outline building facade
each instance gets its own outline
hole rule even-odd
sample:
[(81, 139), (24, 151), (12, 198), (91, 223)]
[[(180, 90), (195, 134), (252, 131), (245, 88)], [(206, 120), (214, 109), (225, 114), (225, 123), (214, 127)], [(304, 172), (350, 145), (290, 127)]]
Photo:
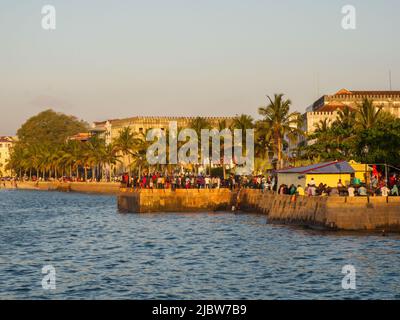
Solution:
[(9, 136), (0, 136), (0, 177), (4, 177), (11, 176), (11, 171), (6, 169), (6, 166), (10, 157), (10, 155), (11, 149), (14, 143), (14, 138)]
[[(90, 130), (89, 135), (98, 135), (105, 139), (106, 144), (110, 144), (117, 139), (122, 129), (129, 127), (133, 132), (146, 134), (147, 130), (152, 129), (157, 129), (168, 130), (170, 122), (177, 122), (178, 128), (190, 128), (192, 123), (197, 117), (168, 117), (150, 116), (144, 117), (136, 116), (138, 117), (133, 117), (121, 119), (115, 119), (98, 122), (94, 122)], [(232, 124), (234, 117), (200, 117), (209, 123), (211, 127), (218, 128), (220, 123), (224, 120), (228, 127)], [(120, 173), (127, 167), (129, 160), (127, 157), (123, 157), (121, 162), (116, 167), (116, 173)]]
[(308, 133), (314, 132), (318, 123), (322, 120), (327, 119), (329, 123), (333, 123), (337, 118), (339, 111), (348, 107), (353, 110), (354, 110), (366, 99), (372, 100), (374, 105), (391, 114), (400, 119), (400, 91), (352, 91), (345, 89), (343, 89), (332, 95), (324, 95), (307, 108), (306, 112), (303, 116), (304, 122), (304, 130)]
[[(131, 128), (132, 131), (138, 133), (146, 133), (147, 130), (152, 129), (158, 129), (167, 130), (169, 126), (170, 122), (177, 122), (178, 128), (190, 128), (191, 123), (197, 118), (193, 117), (156, 117), (158, 116), (150, 117), (138, 117), (108, 120), (100, 122), (93, 122), (91, 130), (91, 134), (98, 134), (104, 138), (108, 144), (115, 140), (119, 135), (121, 130), (127, 127)], [(201, 117), (206, 120), (207, 120), (210, 125), (214, 127), (218, 127), (218, 124), (222, 121), (226, 121), (228, 126), (232, 123), (234, 117)]]

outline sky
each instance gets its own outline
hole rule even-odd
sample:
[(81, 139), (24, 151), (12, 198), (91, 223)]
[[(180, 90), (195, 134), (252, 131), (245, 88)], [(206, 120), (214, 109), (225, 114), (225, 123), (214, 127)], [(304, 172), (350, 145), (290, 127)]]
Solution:
[[(146, 0), (140, 1), (106, 0), (0, 0), (0, 135), (13, 135), (25, 120), (43, 110), (50, 108), (91, 122), (117, 118), (146, 115), (157, 116), (230, 116), (245, 113), (257, 118), (257, 108), (267, 104), (266, 96), (281, 93), (291, 100), (293, 111), (302, 111), (323, 94), (331, 94), (342, 88), (357, 90), (389, 90), (389, 69), (392, 75), (392, 88), (400, 91), (400, 20), (398, 16), (400, 1), (396, 0), (240, 0)], [(356, 8), (356, 30), (342, 29), (342, 7), (349, 4)], [(43, 5), (53, 5), (56, 10), (56, 30), (42, 29)]]

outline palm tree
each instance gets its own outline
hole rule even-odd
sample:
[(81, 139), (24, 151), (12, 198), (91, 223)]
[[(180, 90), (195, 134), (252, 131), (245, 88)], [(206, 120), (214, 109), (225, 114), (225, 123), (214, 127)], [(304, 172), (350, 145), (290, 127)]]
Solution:
[(103, 165), (103, 157), (105, 146), (105, 140), (96, 135), (92, 137), (91, 137), (87, 143), (85, 144), (87, 145), (88, 161), (89, 162), (92, 169), (92, 178), (96, 179), (101, 178), (100, 176), (102, 172), (103, 171), (99, 168)]
[(114, 144), (109, 143), (111, 144), (106, 145), (103, 151), (102, 158), (103, 163), (108, 165), (108, 169), (109, 173), (108, 178), (110, 182), (111, 180), (113, 170), (112, 166), (119, 162), (119, 155), (117, 155), (117, 149)]
[[(130, 163), (132, 154), (135, 147), (139, 140), (136, 133), (132, 131), (130, 127), (124, 127), (120, 132), (115, 142), (115, 146), (119, 152), (121, 152), (124, 157), (128, 157), (128, 167), (130, 167)], [(126, 170), (124, 160), (123, 163), (123, 171), (125, 171)]]
[(236, 115), (236, 116), (233, 120), (232, 127), (235, 129), (239, 129), (243, 131), (244, 131), (247, 129), (253, 129), (254, 127), (254, 120), (250, 115), (242, 114), (240, 115)]
[[(211, 129), (211, 125), (209, 121), (206, 119), (201, 117), (197, 117), (190, 122), (190, 128), (192, 129), (196, 132), (198, 139), (198, 147), (200, 151), (201, 145), (201, 138), (200, 140), (201, 134), (201, 130), (204, 129)], [(196, 173), (198, 173), (199, 164), (198, 166), (198, 164), (194, 167), (196, 167)]]
[(141, 177), (141, 171), (144, 166), (149, 165), (147, 161), (146, 155), (147, 151), (151, 144), (152, 143), (148, 141), (147, 142), (145, 133), (141, 133), (137, 134), (135, 141), (135, 146), (133, 150), (131, 155), (132, 157), (132, 163), (130, 164), (130, 168), (137, 168), (138, 170), (138, 174), (139, 180)]
[(41, 171), (42, 175), (42, 179), (45, 180), (46, 178), (46, 173), (50, 171), (51, 170), (52, 162), (52, 153), (49, 146), (47, 145), (43, 145), (39, 147), (38, 153), (39, 171)]
[(271, 158), (273, 155), (274, 151), (273, 140), (271, 136), (271, 131), (269, 127), (264, 121), (260, 120), (255, 123), (255, 156), (261, 158)]
[(343, 130), (353, 129), (356, 121), (356, 114), (355, 110), (351, 109), (347, 106), (342, 110), (339, 110), (338, 113), (336, 121), (335, 120), (334, 125), (336, 125), (340, 126)]
[(304, 134), (301, 128), (302, 123), (301, 114), (297, 112), (290, 112), (291, 101), (283, 98), (284, 94), (275, 94), (273, 99), (269, 96), (267, 96), (269, 103), (266, 107), (259, 107), (259, 114), (265, 118), (263, 120), (271, 132), (271, 137), (273, 140), (279, 168), (283, 168), (283, 154), (282, 156), (283, 145), (285, 137), (293, 141), (299, 137), (299, 136)]
[(326, 134), (329, 130), (331, 126), (331, 123), (330, 119), (326, 118), (324, 119), (319, 121), (315, 126), (315, 130), (314, 132), (321, 135)]
[(209, 121), (206, 119), (202, 117), (195, 117), (190, 123), (190, 128), (196, 131), (196, 132), (199, 138), (201, 135), (201, 130), (204, 129), (211, 129), (211, 125)]
[(26, 167), (26, 163), (27, 155), (29, 155), (28, 151), (24, 145), (19, 145), (15, 147), (14, 147), (9, 160), (6, 166), (6, 170), (11, 170), (13, 171), (15, 175), (19, 175), (20, 178), (22, 178), (22, 172)]
[(76, 161), (77, 161), (77, 157), (79, 153), (76, 151), (80, 146), (76, 144), (80, 142), (71, 140), (64, 144), (62, 151), (60, 155), (60, 161), (64, 167), (64, 171), (68, 169), (70, 179), (71, 177), (72, 179), (72, 168), (73, 168)]
[(358, 106), (356, 118), (356, 124), (359, 128), (364, 129), (369, 129), (373, 127), (377, 124), (380, 119), (382, 108), (380, 107), (375, 107), (372, 100), (370, 100), (366, 98), (362, 103), (362, 104)]
[(232, 129), (238, 129), (241, 131), (242, 135), (242, 152), (244, 152), (244, 154), (247, 154), (246, 146), (246, 130), (249, 129), (253, 129), (254, 127), (254, 120), (250, 115), (242, 114), (240, 115), (236, 115), (233, 120), (232, 125)]
[[(222, 166), (223, 174), (223, 178), (226, 179), (226, 164), (224, 160), (225, 158), (225, 139), (222, 137), (220, 137), (220, 154)], [(225, 119), (218, 122), (218, 131), (220, 132), (225, 129), (231, 129), (231, 126), (228, 126), (228, 124), (226, 120)]]

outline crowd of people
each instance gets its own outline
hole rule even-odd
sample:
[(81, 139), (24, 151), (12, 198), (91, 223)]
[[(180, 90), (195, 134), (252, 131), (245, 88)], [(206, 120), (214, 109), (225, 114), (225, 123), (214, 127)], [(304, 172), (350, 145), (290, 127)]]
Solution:
[(293, 184), (289, 185), (281, 184), (278, 189), (278, 193), (282, 195), (318, 196), (346, 196), (350, 197), (361, 196), (400, 196), (400, 175), (392, 174), (388, 180), (388, 183), (384, 178), (377, 176), (372, 176), (368, 178), (368, 183), (362, 182), (356, 177), (352, 177), (351, 181), (347, 184), (343, 183), (341, 179), (338, 180), (336, 188), (328, 186), (322, 183), (316, 184), (313, 177), (304, 189), (300, 184), (296, 186)]
[(188, 173), (171, 175), (155, 172), (150, 174), (146, 174), (140, 177), (124, 174), (121, 178), (121, 182), (124, 187), (139, 189), (210, 189), (230, 188), (231, 190), (248, 188), (253, 189), (260, 189), (264, 191), (274, 191), (282, 195), (319, 196), (347, 196), (351, 197), (358, 196), (400, 196), (400, 176), (395, 174), (391, 175), (388, 183), (381, 177), (377, 177), (371, 176), (368, 180), (368, 185), (362, 182), (356, 177), (352, 177), (351, 181), (346, 184), (340, 178), (335, 188), (323, 183), (317, 184), (313, 177), (304, 188), (301, 184), (295, 185), (277, 184), (278, 178), (274, 175), (237, 176), (231, 175), (225, 179), (221, 177), (201, 174)]
[[(114, 176), (111, 182), (120, 182), (123, 187), (138, 189), (211, 189), (229, 188), (230, 190), (250, 188), (251, 189), (260, 189), (264, 191), (274, 191), (281, 195), (318, 196), (347, 196), (351, 197), (360, 196), (400, 196), (400, 175), (394, 173), (390, 175), (387, 180), (385, 176), (378, 174), (372, 174), (367, 178), (367, 183), (363, 182), (357, 177), (353, 176), (350, 181), (343, 182), (340, 178), (335, 188), (323, 183), (317, 184), (313, 178), (308, 182), (306, 186), (292, 184), (288, 185), (279, 183), (276, 175), (264, 175), (244, 176), (230, 175), (226, 178), (219, 176), (214, 176), (203, 174), (197, 174), (189, 172), (178, 174), (172, 174), (157, 172), (153, 172), (139, 176), (131, 176), (126, 173), (120, 176)], [(30, 181), (40, 182), (44, 179), (34, 177), (30, 178), (23, 176), (21, 180), (17, 178), (4, 177), (0, 178), (1, 186), (5, 186), (6, 182), (14, 183), (16, 187), (17, 182)], [(60, 177), (59, 180), (63, 182), (80, 182), (76, 179), (67, 177)], [(95, 182), (98, 180), (88, 180), (84, 182)]]
[(247, 188), (269, 190), (273, 190), (275, 184), (276, 178), (271, 176), (265, 176), (261, 175), (255, 176), (239, 176), (231, 175), (225, 179), (219, 176), (214, 176), (202, 174), (187, 173), (183, 174), (175, 174), (171, 175), (155, 172), (150, 174), (146, 174), (140, 177), (134, 176), (129, 176), (127, 173), (122, 176), (122, 185), (129, 188), (162, 189), (216, 189), (225, 188), (234, 189)]

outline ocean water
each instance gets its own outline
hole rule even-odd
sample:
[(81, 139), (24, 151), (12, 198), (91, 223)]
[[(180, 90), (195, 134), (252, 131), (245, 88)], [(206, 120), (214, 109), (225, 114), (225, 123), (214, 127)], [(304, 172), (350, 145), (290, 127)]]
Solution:
[[(115, 196), (102, 196), (67, 193), (13, 190), (0, 190), (0, 299), (400, 299), (400, 235), (390, 235), (386, 237), (370, 234), (323, 232), (285, 226), (268, 225), (264, 215), (222, 213), (154, 214), (142, 215), (117, 213)], [(355, 289), (346, 290), (342, 288), (342, 267), (351, 264), (355, 269)], [(42, 268), (47, 265), (53, 266), (55, 271), (55, 290), (47, 290), (42, 287)]]

